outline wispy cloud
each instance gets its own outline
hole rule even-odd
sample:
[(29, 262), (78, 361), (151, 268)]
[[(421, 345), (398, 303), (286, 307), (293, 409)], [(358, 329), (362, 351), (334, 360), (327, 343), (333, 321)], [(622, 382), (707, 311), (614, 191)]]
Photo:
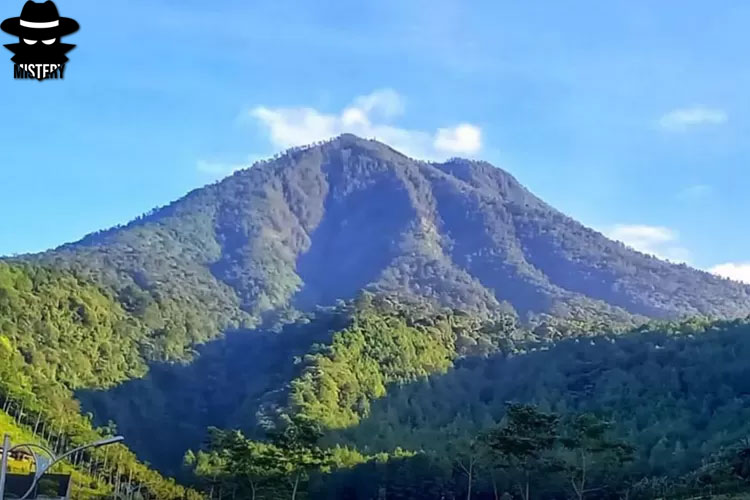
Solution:
[(676, 109), (666, 113), (659, 118), (658, 124), (662, 129), (673, 132), (678, 132), (685, 131), (694, 127), (712, 125), (719, 125), (728, 121), (728, 114), (722, 109), (697, 106), (693, 107)]
[(397, 92), (392, 89), (379, 89), (367, 95), (357, 97), (354, 101), (352, 107), (356, 109), (361, 110), (368, 114), (381, 115), (379, 116), (386, 119), (396, 117), (405, 113), (405, 104), (404, 100)]
[(268, 130), (271, 141), (275, 147), (284, 148), (308, 144), (333, 137), (348, 132), (367, 138), (374, 138), (384, 142), (412, 157), (427, 159), (441, 159), (454, 155), (474, 155), (482, 149), (481, 129), (476, 125), (464, 123), (445, 128), (440, 128), (434, 132), (403, 128), (393, 124), (393, 120), (402, 115), (405, 110), (404, 99), (392, 89), (382, 89), (369, 94), (355, 98), (350, 105), (336, 113), (328, 113), (309, 107), (272, 108), (260, 106), (251, 110), (249, 114)]
[(750, 284), (750, 262), (736, 262), (734, 263), (730, 262), (715, 266), (709, 269), (710, 272), (720, 276), (744, 283)]
[(666, 227), (636, 224), (618, 224), (605, 231), (605, 235), (611, 239), (617, 240), (634, 249), (663, 259), (678, 263), (687, 263), (690, 258), (690, 252), (684, 247), (679, 244), (679, 232)]

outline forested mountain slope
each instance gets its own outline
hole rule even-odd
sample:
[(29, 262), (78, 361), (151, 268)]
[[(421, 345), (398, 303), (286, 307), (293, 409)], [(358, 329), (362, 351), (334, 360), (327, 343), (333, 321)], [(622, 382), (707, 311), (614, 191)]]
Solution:
[[(143, 375), (147, 368), (142, 352), (148, 351), (151, 342), (143, 325), (124, 310), (107, 292), (67, 272), (32, 266), (0, 262), (0, 418), (0, 427), (12, 432), (14, 437), (36, 442), (46, 442), (58, 453), (99, 439), (111, 430), (93, 428), (90, 416), (83, 416), (72, 391), (85, 387), (110, 387), (120, 382)], [(199, 494), (179, 486), (138, 462), (133, 453), (118, 444), (116, 452), (101, 448), (74, 458), (85, 463), (87, 474), (76, 479), (89, 481), (97, 492), (90, 495), (111, 494), (114, 484), (121, 485), (121, 476), (128, 475), (128, 486), (137, 485), (158, 498), (200, 498)], [(81, 493), (80, 498), (90, 497)]]
[[(200, 448), (209, 427), (241, 428), (249, 434), (257, 433), (259, 424), (273, 419), (290, 408), (303, 409), (326, 426), (337, 427), (353, 425), (367, 412), (372, 401), (385, 395), (390, 383), (411, 381), (448, 370), (459, 356), (495, 352), (498, 343), (508, 344), (513, 336), (520, 338), (531, 336), (530, 332), (521, 330), (513, 317), (504, 316), (488, 321), (418, 303), (401, 303), (390, 298), (364, 294), (356, 300), (333, 308), (320, 309), (278, 331), (259, 330), (230, 332), (224, 338), (202, 346), (195, 361), (187, 365), (155, 364), (144, 378), (130, 381), (110, 390), (79, 391), (78, 395), (87, 411), (92, 411), (101, 425), (112, 419), (141, 457), (172, 474), (179, 473), (181, 460), (187, 448)], [(151, 438), (156, 432), (162, 437), (157, 445)], [(337, 353), (335, 363), (326, 361), (331, 353)]]
[[(467, 446), (504, 421), (507, 400), (534, 403), (540, 410), (560, 415), (561, 432), (568, 432), (579, 412), (595, 412), (610, 421), (612, 436), (635, 448), (624, 475), (610, 476), (601, 463), (590, 474), (613, 492), (633, 487), (633, 498), (652, 498), (656, 491), (670, 499), (705, 491), (708, 484), (720, 491), (743, 491), (742, 441), (748, 432), (747, 371), (748, 321), (664, 323), (617, 335), (597, 335), (592, 331), (555, 332), (562, 322), (528, 331), (511, 314), (482, 318), (420, 302), (401, 302), (387, 297), (362, 294), (356, 301), (317, 311), (277, 331), (237, 332), (202, 348), (202, 355), (190, 365), (157, 365), (144, 380), (131, 381), (110, 392), (106, 388), (145, 372), (145, 353), (152, 349), (147, 327), (123, 310), (105, 291), (64, 271), (0, 263), (0, 314), (4, 335), (0, 338), (2, 405), (21, 428), (64, 447), (97, 438), (88, 417), (82, 417), (70, 390), (98, 386), (106, 392), (84, 393), (84, 401), (103, 425), (112, 417), (141, 456), (174, 473), (186, 448), (201, 446), (208, 426), (239, 427), (254, 440), (289, 421), (318, 425), (324, 434), (315, 447), (297, 449), (271, 433), (271, 441), (247, 441), (252, 453), (271, 453), (289, 469), (264, 471), (264, 485), (272, 488), (258, 498), (286, 496), (288, 480), (294, 480), (314, 498), (369, 498), (379, 487), (391, 498), (432, 498), (436, 492), (460, 494), (468, 485), (457, 465), (467, 458)], [(85, 468), (106, 485), (118, 477), (143, 484), (158, 498), (198, 497), (138, 464), (130, 452), (122, 448), (114, 457), (99, 453), (86, 457)], [(228, 454), (245, 442), (225, 434), (210, 453), (187, 454), (199, 477), (207, 479), (206, 488), (246, 489), (244, 465), (232, 465)], [(536, 484), (545, 487), (543, 498), (553, 498), (565, 488), (563, 469)], [(477, 498), (493, 498), (486, 463), (473, 481)], [(549, 451), (556, 460), (567, 456), (564, 448)], [(493, 483), (507, 489), (509, 479), (498, 476)], [(66, 364), (83, 357), (87, 362)]]
[(686, 315), (743, 316), (750, 312), (750, 287), (638, 253), (570, 219), (531, 194), (508, 173), (484, 162), (455, 159), (441, 164), (412, 160), (380, 143), (345, 135), (326, 143), (290, 151), (190, 194), (129, 224), (87, 236), (82, 240), (27, 259), (72, 269), (114, 290), (123, 307), (139, 316), (154, 333), (152, 358), (169, 360), (189, 357), (191, 347), (231, 328), (256, 326), (263, 319), (292, 318), (295, 312), (353, 297), (361, 289), (426, 299), (481, 315), (514, 309), (523, 319), (544, 314), (587, 321), (592, 318), (631, 324), (647, 317), (670, 318)]
[(706, 455), (750, 436), (750, 364), (750, 322), (746, 320), (711, 322), (693, 320), (683, 323), (652, 324), (622, 336), (607, 335), (548, 343), (533, 340), (515, 353), (506, 352), (482, 358), (473, 357), (459, 360), (450, 371), (407, 384), (392, 387), (387, 396), (374, 402), (369, 408), (367, 417), (356, 426), (333, 432), (332, 442), (354, 444), (364, 452), (388, 451), (398, 447), (447, 453), (450, 440), (469, 437), (501, 419), (508, 400), (535, 404), (544, 410), (564, 414), (572, 412), (600, 412), (617, 423), (617, 432), (637, 446), (639, 473), (662, 474), (684, 472), (698, 466)]
[[(248, 491), (248, 481), (264, 491), (256, 498), (277, 498), (289, 494), (287, 482), (300, 480), (311, 498), (373, 499), (498, 498), (502, 491), (518, 492), (517, 483), (528, 471), (536, 498), (553, 499), (572, 497), (571, 478), (586, 476), (590, 491), (574, 498), (607, 499), (695, 498), (722, 492), (747, 492), (750, 479), (750, 441), (747, 356), (750, 349), (749, 320), (711, 322), (703, 320), (653, 324), (625, 334), (588, 336), (559, 341), (539, 337), (506, 319), (493, 322), (475, 322), (470, 317), (438, 311), (425, 315), (380, 299), (357, 304), (351, 321), (296, 362), (286, 360), (293, 378), (278, 388), (272, 412), (255, 412), (261, 419), (246, 418), (241, 426), (246, 436), (230, 432), (214, 432), (208, 451), (188, 455), (199, 477), (211, 484)], [(508, 402), (534, 405), (523, 410), (529, 420), (517, 422), (498, 456), (492, 435), (509, 427)], [(317, 427), (321, 436), (291, 447), (274, 429), (292, 429), (293, 435), (304, 434)], [(523, 453), (531, 443), (539, 450), (525, 460), (512, 461), (506, 453)], [(286, 469), (262, 466), (273, 455), (289, 461)]]

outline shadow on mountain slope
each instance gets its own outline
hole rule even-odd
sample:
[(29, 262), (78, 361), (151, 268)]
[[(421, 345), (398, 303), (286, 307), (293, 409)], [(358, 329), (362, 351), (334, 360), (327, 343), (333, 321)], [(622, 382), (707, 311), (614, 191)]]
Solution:
[(129, 381), (113, 389), (101, 391), (79, 391), (77, 395), (85, 412), (93, 413), (96, 425), (105, 425), (109, 421), (115, 422), (119, 433), (125, 437), (129, 447), (143, 460), (147, 461), (166, 473), (179, 475), (182, 459), (187, 449), (200, 449), (208, 427), (243, 428), (251, 435), (256, 429), (258, 411), (265, 405), (273, 406), (285, 404), (286, 386), (298, 371), (295, 358), (311, 351), (313, 344), (327, 342), (332, 331), (342, 328), (344, 319), (339, 315), (321, 314), (313, 322), (289, 325), (280, 332), (264, 331), (236, 331), (200, 347), (196, 359), (190, 364), (154, 364), (145, 378)]
[(615, 422), (618, 433), (637, 446), (640, 463), (657, 474), (684, 471), (694, 467), (708, 454), (750, 435), (750, 323), (738, 320), (733, 322), (671, 324), (652, 327), (616, 337), (600, 337), (565, 340), (554, 346), (538, 346), (525, 353), (461, 360), (446, 375), (436, 375), (410, 384), (390, 386), (387, 396), (372, 403), (370, 414), (355, 427), (331, 432), (327, 441), (349, 444), (369, 454), (398, 448), (424, 450), (450, 455), (448, 443), (469, 437), (501, 420), (507, 401), (531, 402), (546, 410), (563, 414), (590, 411), (602, 413)]

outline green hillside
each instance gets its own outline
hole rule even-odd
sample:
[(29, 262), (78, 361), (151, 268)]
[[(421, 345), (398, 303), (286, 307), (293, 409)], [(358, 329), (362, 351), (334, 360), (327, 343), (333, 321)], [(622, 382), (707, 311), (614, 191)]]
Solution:
[[(289, 385), (287, 404), (273, 413), (271, 431), (267, 420), (259, 421), (255, 433), (263, 441), (248, 441), (242, 436), (215, 432), (207, 452), (192, 455), (197, 475), (205, 480), (212, 474), (219, 484), (247, 488), (243, 473), (251, 474), (267, 489), (258, 499), (289, 495), (285, 480), (301, 477), (312, 498), (416, 498), (437, 498), (441, 495), (465, 495), (469, 484), (463, 466), (470, 462), (478, 467), (471, 481), (475, 498), (492, 498), (494, 490), (515, 491), (515, 477), (528, 466), (507, 464), (491, 453), (492, 435), (508, 426), (508, 401), (530, 404), (533, 411), (556, 418), (555, 444), (543, 450), (544, 467), (535, 463), (532, 473), (536, 498), (564, 498), (572, 494), (568, 480), (583, 445), (571, 437), (586, 418), (607, 431), (585, 451), (593, 454), (588, 473), (593, 489), (586, 498), (620, 498), (627, 492), (630, 498), (695, 498), (697, 494), (750, 492), (750, 468), (745, 465), (750, 452), (748, 418), (750, 411), (747, 371), (749, 321), (664, 323), (618, 335), (586, 336), (554, 343), (509, 325), (503, 330), (486, 325), (470, 332), (497, 347), (481, 355), (460, 355), (453, 346), (465, 330), (459, 318), (440, 315), (415, 321), (408, 309), (396, 310), (386, 304), (364, 306), (350, 326), (334, 333), (328, 346), (314, 349)], [(295, 445), (304, 448), (308, 462), (297, 463), (275, 429), (288, 429), (295, 437), (311, 431), (313, 438)], [(627, 460), (613, 467), (605, 443), (627, 448)], [(259, 466), (279, 454), (291, 461), (284, 470)]]
[[(141, 352), (148, 349), (147, 331), (139, 322), (128, 315), (116, 301), (98, 288), (68, 273), (39, 267), (0, 262), (0, 398), (4, 425), (14, 436), (36, 442), (42, 440), (52, 444), (58, 452), (100, 439), (105, 431), (93, 429), (89, 416), (83, 416), (72, 390), (84, 387), (107, 387), (145, 373), (146, 365)], [(116, 460), (104, 450), (95, 450), (78, 459), (86, 459), (88, 475), (78, 477), (79, 485), (96, 475), (96, 489), (89, 494), (105, 494), (122, 474), (127, 474), (130, 485), (138, 483), (161, 498), (200, 497), (196, 492), (189, 492), (137, 462), (135, 456), (123, 446), (117, 446)]]

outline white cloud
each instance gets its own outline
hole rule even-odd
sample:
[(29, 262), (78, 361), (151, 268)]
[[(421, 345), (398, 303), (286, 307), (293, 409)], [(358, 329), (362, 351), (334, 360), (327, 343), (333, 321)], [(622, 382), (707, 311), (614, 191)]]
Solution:
[(395, 117), (404, 113), (405, 109), (405, 104), (403, 99), (398, 93), (391, 89), (379, 89), (368, 95), (357, 97), (353, 104), (354, 108), (362, 110), (368, 114), (373, 112), (380, 113), (382, 117), (389, 118)]
[[(680, 244), (678, 231), (662, 226), (638, 225), (639, 224), (630, 225), (622, 224), (614, 226), (608, 231), (604, 231), (605, 235), (611, 239), (620, 241), (630, 247), (645, 253), (676, 263), (684, 263), (689, 264), (690, 252)], [(750, 261), (746, 262), (729, 262), (711, 267), (706, 271), (722, 277), (745, 283), (750, 284)]]
[[(258, 107), (251, 111), (252, 116), (259, 120), (269, 129), (271, 141), (275, 146), (285, 148), (307, 144), (334, 136), (339, 127), (338, 121), (345, 119), (319, 113), (316, 109), (308, 108), (283, 108), (271, 109), (264, 107)], [(357, 118), (353, 111), (348, 113), (342, 113), (342, 116), (351, 122)]]
[(434, 143), (434, 147), (438, 150), (460, 154), (464, 153), (471, 154), (478, 152), (481, 148), (481, 129), (471, 124), (461, 124), (452, 129), (441, 128), (437, 132)]
[(741, 262), (733, 263), (726, 263), (715, 266), (709, 269), (709, 272), (726, 278), (750, 284), (750, 262)]
[(679, 245), (679, 233), (669, 228), (661, 226), (640, 225), (636, 224), (632, 225), (621, 224), (613, 227), (605, 233), (607, 237), (621, 242), (628, 246), (641, 252), (674, 262), (687, 263), (690, 257), (690, 252), (685, 248)]
[(675, 132), (684, 131), (692, 127), (704, 125), (719, 125), (724, 123), (728, 120), (728, 116), (725, 111), (720, 109), (695, 106), (695, 107), (676, 109), (669, 112), (660, 117), (658, 124), (662, 129)]
[(421, 130), (402, 128), (393, 124), (392, 120), (404, 113), (404, 102), (401, 96), (392, 89), (382, 89), (369, 94), (355, 98), (352, 103), (337, 113), (326, 113), (310, 107), (292, 108), (271, 108), (260, 106), (250, 111), (250, 115), (259, 121), (268, 131), (274, 147), (285, 148), (304, 145), (334, 137), (343, 133), (352, 133), (365, 138), (374, 138), (386, 143), (412, 157), (426, 159), (441, 159), (456, 154), (473, 155), (481, 150), (481, 129), (475, 125), (464, 123), (448, 128), (440, 128), (434, 133)]

